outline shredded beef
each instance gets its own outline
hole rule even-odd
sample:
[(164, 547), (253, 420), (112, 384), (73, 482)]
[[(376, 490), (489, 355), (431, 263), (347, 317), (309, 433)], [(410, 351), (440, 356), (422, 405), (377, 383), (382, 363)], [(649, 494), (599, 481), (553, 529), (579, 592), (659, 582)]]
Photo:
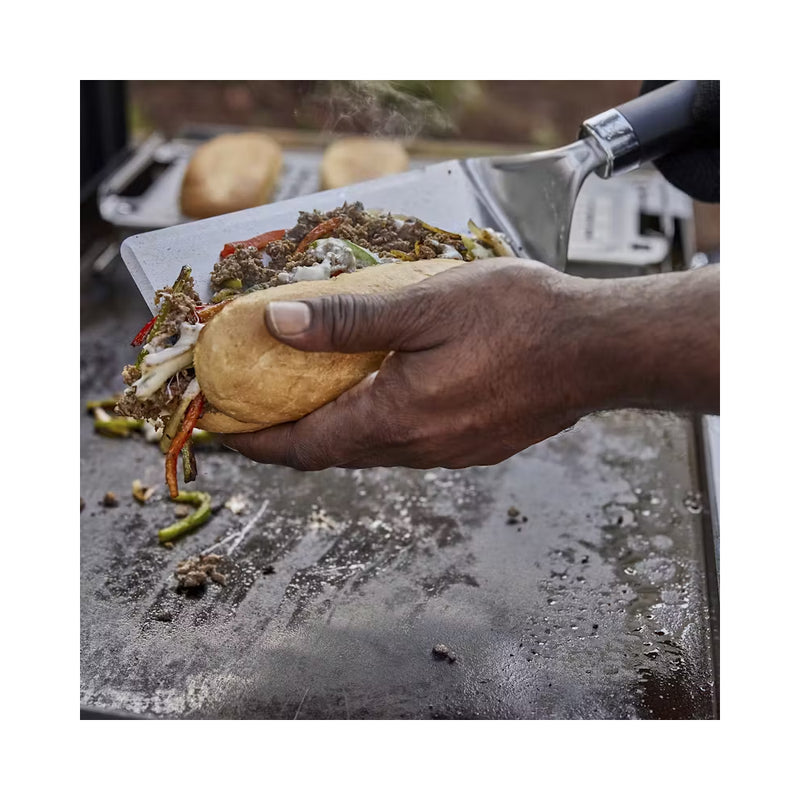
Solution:
[[(179, 372), (160, 389), (147, 399), (143, 399), (137, 396), (134, 389), (130, 386), (121, 396), (115, 408), (115, 412), (122, 415), (144, 420), (167, 421), (179, 404), (182, 395), (194, 376), (193, 370), (185, 369)], [(130, 367), (126, 367), (123, 373), (124, 379), (127, 370), (131, 376)], [(134, 366), (132, 370), (139, 370)]]

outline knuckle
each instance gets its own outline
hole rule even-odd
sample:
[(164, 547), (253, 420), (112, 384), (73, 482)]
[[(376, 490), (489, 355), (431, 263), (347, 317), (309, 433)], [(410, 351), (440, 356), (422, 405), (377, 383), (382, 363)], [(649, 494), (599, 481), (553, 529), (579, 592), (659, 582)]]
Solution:
[(285, 465), (298, 471), (317, 471), (325, 468), (326, 464), (324, 464), (318, 453), (313, 448), (292, 438), (287, 449), (285, 459)]
[(354, 344), (359, 333), (370, 328), (375, 318), (375, 303), (372, 297), (368, 300), (362, 296), (348, 294), (328, 296), (319, 300), (320, 321), (330, 340), (332, 347), (337, 348), (348, 349)]
[(418, 431), (414, 422), (408, 417), (404, 415), (393, 414), (386, 417), (381, 436), (383, 443), (387, 446), (406, 446), (413, 443), (416, 439)]

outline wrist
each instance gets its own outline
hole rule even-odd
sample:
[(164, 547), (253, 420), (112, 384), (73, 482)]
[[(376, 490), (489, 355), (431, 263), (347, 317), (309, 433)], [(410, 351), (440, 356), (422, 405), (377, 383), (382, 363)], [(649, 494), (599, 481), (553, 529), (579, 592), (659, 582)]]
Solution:
[(576, 400), (584, 412), (624, 408), (717, 411), (719, 402), (719, 268), (704, 268), (696, 271), (622, 279), (573, 279), (572, 330), (577, 393)]

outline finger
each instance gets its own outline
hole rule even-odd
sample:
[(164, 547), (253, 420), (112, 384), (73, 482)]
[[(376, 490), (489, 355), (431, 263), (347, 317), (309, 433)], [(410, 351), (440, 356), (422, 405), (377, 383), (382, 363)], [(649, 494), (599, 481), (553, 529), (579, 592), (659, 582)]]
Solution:
[(366, 295), (328, 295), (295, 302), (275, 301), (268, 304), (265, 310), (265, 321), (271, 335), (296, 349), (313, 351), (360, 352), (425, 349), (439, 343), (443, 337), (433, 331), (435, 321), (442, 318), (436, 296), (423, 286), (413, 286), (394, 293)]
[(304, 471), (319, 470), (357, 460), (364, 454), (387, 444), (393, 426), (387, 424), (373, 402), (371, 389), (374, 377), (374, 373), (335, 400), (298, 421), (250, 433), (226, 435), (223, 439), (224, 443), (251, 459), (262, 463), (277, 464)]

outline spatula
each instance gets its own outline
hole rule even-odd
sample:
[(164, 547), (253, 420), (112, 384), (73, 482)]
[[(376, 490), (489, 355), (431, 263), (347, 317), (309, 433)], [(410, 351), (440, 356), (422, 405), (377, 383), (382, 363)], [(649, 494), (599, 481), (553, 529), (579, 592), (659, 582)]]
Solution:
[(330, 211), (345, 202), (361, 201), (365, 207), (414, 216), (443, 229), (466, 233), (467, 220), (504, 232), (518, 256), (534, 258), (562, 270), (566, 265), (570, 226), (576, 198), (585, 178), (593, 172), (606, 179), (634, 169), (647, 162), (682, 148), (692, 136), (696, 81), (676, 81), (584, 121), (577, 141), (561, 148), (523, 155), (452, 160), (409, 172), (172, 227), (131, 236), (122, 243), (121, 254), (147, 304), (155, 312), (154, 292), (173, 283), (182, 265), (190, 264), (199, 294), (206, 300), (211, 294), (209, 277), (222, 247), (227, 242), (245, 240), (266, 231), (294, 227), (299, 211)]

